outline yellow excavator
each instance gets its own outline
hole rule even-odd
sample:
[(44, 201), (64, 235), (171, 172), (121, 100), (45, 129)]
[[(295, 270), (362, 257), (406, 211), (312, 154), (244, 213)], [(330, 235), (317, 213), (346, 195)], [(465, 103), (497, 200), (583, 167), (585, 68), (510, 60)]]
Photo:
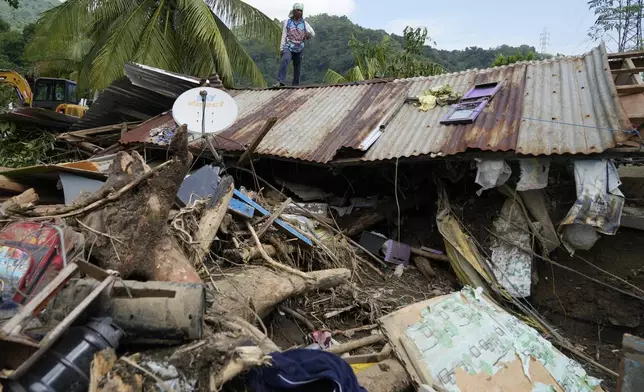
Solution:
[(85, 100), (78, 104), (77, 91), (77, 86), (76, 82), (69, 80), (57, 78), (48, 78), (44, 77), (35, 79), (32, 91), (32, 87), (24, 77), (15, 71), (0, 70), (0, 84), (6, 83), (13, 87), (20, 101), (23, 106), (36, 107), (50, 110), (54, 110), (59, 113), (75, 117), (82, 117), (89, 108), (84, 104)]

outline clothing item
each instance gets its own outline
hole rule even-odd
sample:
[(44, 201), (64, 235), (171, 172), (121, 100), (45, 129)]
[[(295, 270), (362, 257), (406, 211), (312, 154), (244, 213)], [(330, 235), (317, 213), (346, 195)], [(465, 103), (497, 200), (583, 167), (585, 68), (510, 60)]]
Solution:
[(283, 53), (280, 67), (278, 77), (280, 84), (286, 84), (286, 78), (290, 62), (293, 61), (294, 71), (294, 75), (292, 85), (294, 86), (298, 86), (300, 81), (300, 77), (302, 56), (302, 52), (292, 52), (289, 50), (284, 50)]
[(251, 369), (247, 380), (252, 391), (259, 392), (287, 391), (298, 392), (367, 392), (359, 383), (350, 365), (337, 355), (319, 350), (296, 349), (278, 353), (272, 353), (272, 366)]
[(292, 15), (284, 22), (283, 27), (282, 36), (280, 44), (280, 50), (283, 51), (289, 50), (293, 52), (301, 52), (304, 47), (304, 42), (307, 33), (311, 35), (311, 38), (315, 37), (315, 32), (311, 26), (303, 17), (297, 21), (293, 20)]

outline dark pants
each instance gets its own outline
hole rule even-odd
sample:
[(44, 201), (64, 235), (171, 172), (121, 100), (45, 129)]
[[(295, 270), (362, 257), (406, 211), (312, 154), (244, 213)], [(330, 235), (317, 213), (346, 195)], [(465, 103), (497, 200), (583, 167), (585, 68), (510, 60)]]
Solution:
[(294, 86), (298, 86), (300, 81), (301, 64), (302, 56), (302, 52), (295, 53), (288, 50), (284, 50), (281, 61), (280, 69), (279, 70), (278, 79), (281, 84), (286, 84), (286, 78), (290, 62), (293, 61), (294, 71), (294, 75), (292, 85)]

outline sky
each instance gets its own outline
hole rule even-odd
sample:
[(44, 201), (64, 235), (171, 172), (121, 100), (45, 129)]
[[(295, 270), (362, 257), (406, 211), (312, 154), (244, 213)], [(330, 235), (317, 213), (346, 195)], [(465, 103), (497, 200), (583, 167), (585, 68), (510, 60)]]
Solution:
[[(383, 29), (390, 33), (401, 34), (405, 26), (426, 27), (439, 49), (454, 50), (474, 46), (485, 48), (495, 47), (504, 44), (515, 46), (525, 44), (540, 48), (540, 36), (544, 29), (548, 31), (550, 39), (547, 53), (572, 55), (584, 53), (599, 44), (588, 39), (587, 32), (594, 22), (593, 12), (588, 9), (587, 0), (489, 0), (485, 1), (473, 0), (447, 1), (421, 0), (296, 0), (304, 3), (305, 16), (326, 13), (336, 15), (345, 15), (361, 26), (376, 29)], [(293, 0), (245, 0), (273, 18), (285, 19), (294, 2)]]

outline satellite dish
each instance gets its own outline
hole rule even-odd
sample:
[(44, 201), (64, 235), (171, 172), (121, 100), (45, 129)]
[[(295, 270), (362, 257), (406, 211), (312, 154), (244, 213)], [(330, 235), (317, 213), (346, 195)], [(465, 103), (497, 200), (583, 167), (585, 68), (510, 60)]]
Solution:
[[(221, 90), (209, 87), (201, 87), (191, 89), (185, 92), (178, 97), (175, 102), (172, 109), (172, 114), (175, 122), (181, 125), (186, 125), (189, 132), (211, 134), (220, 132), (228, 128), (236, 121), (238, 114), (238, 108), (234, 99), (228, 94)], [(205, 99), (205, 111), (204, 108), (204, 97)]]

